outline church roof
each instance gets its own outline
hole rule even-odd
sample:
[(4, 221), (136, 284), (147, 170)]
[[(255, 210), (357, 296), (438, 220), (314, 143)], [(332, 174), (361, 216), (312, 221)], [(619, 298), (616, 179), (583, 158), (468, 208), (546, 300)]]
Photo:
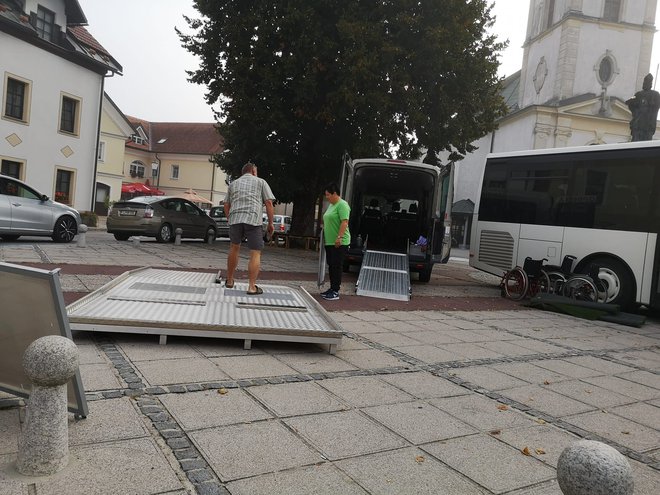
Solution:
[(501, 95), (510, 112), (512, 112), (518, 109), (518, 98), (521, 75), (521, 70), (520, 70), (502, 80), (502, 86)]

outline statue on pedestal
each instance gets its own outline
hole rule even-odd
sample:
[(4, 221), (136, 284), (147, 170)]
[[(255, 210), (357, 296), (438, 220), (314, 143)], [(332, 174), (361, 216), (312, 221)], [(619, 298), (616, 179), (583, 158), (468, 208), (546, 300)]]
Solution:
[(644, 78), (643, 85), (643, 89), (637, 92), (634, 97), (625, 101), (632, 113), (632, 118), (630, 122), (632, 141), (640, 141), (651, 140), (656, 130), (658, 110), (660, 109), (660, 93), (652, 89), (653, 76), (649, 74)]

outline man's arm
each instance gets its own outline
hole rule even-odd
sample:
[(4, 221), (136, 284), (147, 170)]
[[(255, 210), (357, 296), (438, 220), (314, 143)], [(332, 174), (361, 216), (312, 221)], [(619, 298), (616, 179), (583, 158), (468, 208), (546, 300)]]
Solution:
[(273, 219), (274, 213), (274, 209), (272, 200), (266, 200), (265, 203), (266, 211), (268, 219), (268, 225), (267, 230), (270, 235), (272, 235), (274, 231), (274, 217)]
[(226, 199), (224, 203), (223, 202), (223, 207), (225, 214), (226, 218), (229, 219), (230, 206), (231, 206), (229, 202)]

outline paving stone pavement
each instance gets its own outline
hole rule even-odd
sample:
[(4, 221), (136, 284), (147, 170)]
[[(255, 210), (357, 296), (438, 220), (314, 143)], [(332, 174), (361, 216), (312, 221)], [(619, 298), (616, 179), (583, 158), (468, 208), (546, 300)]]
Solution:
[[(346, 332), (341, 349), (332, 357), (323, 346), (253, 341), (253, 349), (244, 350), (241, 341), (169, 337), (167, 346), (159, 346), (157, 337), (74, 332), (74, 340), (81, 350), (81, 371), (91, 414), (85, 419), (70, 418), (71, 463), (63, 472), (46, 479), (21, 477), (13, 469), (25, 413), (24, 402), (0, 393), (0, 494), (189, 494), (481, 494), (552, 495), (561, 493), (556, 482), (556, 462), (563, 448), (582, 437), (610, 444), (627, 457), (634, 471), (636, 495), (656, 495), (660, 484), (660, 321), (654, 318), (638, 329), (515, 307), (504, 310), (438, 310), (432, 309), (358, 310), (324, 305)], [(172, 246), (144, 242), (134, 254), (132, 245), (105, 239), (97, 231), (87, 238), (92, 251), (44, 242), (0, 243), (2, 261), (53, 264), (140, 266), (204, 269), (221, 267), (227, 246), (185, 243), (186, 259)], [(437, 297), (468, 293), (478, 299), (497, 292), (496, 283), (457, 260), (446, 267), (436, 267), (432, 282), (418, 292)], [(314, 288), (315, 253), (272, 248), (264, 254), (264, 271), (289, 273), (291, 281)], [(117, 275), (78, 272), (61, 276), (64, 292), (90, 292)]]

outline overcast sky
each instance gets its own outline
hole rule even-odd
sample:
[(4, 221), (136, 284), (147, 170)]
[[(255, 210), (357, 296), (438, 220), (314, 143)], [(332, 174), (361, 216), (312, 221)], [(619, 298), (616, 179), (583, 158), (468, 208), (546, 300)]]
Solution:
[[(106, 79), (106, 91), (124, 113), (150, 121), (213, 122), (213, 113), (204, 100), (204, 87), (187, 82), (186, 70), (194, 70), (198, 65), (197, 59), (183, 49), (174, 30), (175, 26), (185, 31), (187, 26), (182, 16), (196, 17), (197, 12), (192, 6), (192, 0), (78, 0), (89, 21), (88, 29), (123, 67), (123, 75)], [(495, 32), (503, 40), (509, 39), (509, 46), (501, 55), (500, 76), (510, 75), (522, 66), (522, 46), (525, 37), (529, 0), (495, 0), (494, 13), (496, 17)], [(660, 58), (660, 34), (656, 34), (651, 72), (655, 74), (655, 68)], [(656, 20), (656, 26), (660, 26), (660, 14)]]

